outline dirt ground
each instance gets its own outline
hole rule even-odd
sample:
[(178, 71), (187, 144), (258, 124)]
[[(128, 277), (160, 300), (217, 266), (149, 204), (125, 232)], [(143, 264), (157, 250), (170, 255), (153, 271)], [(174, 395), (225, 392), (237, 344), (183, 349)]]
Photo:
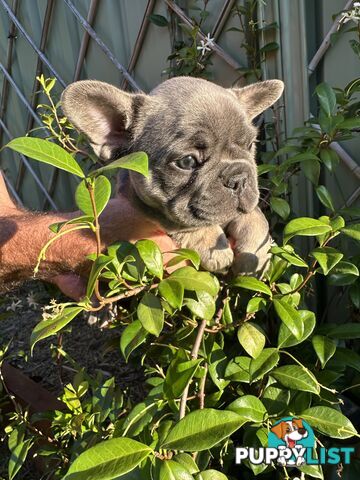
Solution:
[[(35, 346), (33, 356), (30, 356), (29, 341), (32, 330), (42, 316), (42, 306), (48, 304), (52, 298), (60, 296), (57, 291), (50, 289), (39, 282), (32, 282), (0, 299), (0, 349), (10, 342), (7, 358), (10, 363), (51, 392), (57, 395), (61, 392), (61, 385), (58, 366), (51, 357), (50, 345), (55, 337), (41, 341)], [(104, 318), (89, 318), (84, 316), (73, 320), (72, 325), (72, 332), (64, 335), (63, 348), (80, 366), (84, 367), (90, 375), (100, 371), (106, 376), (114, 376), (118, 386), (127, 391), (133, 401), (144, 397), (143, 380), (141, 367), (126, 364), (120, 352), (117, 340), (115, 348), (110, 348), (115, 336), (114, 330), (101, 328)], [(1, 441), (3, 432), (0, 427), (0, 480), (7, 480), (7, 465), (9, 454), (6, 443)], [(39, 480), (39, 473), (34, 471), (31, 462), (27, 462), (23, 471), (16, 476), (16, 480)], [(71, 381), (74, 374), (65, 362), (62, 372), (62, 376), (64, 383)]]

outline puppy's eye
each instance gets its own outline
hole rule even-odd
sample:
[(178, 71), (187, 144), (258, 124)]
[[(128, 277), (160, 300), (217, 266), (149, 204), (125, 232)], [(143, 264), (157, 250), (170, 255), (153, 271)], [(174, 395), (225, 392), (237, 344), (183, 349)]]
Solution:
[(197, 161), (196, 160), (193, 156), (189, 155), (185, 157), (181, 159), (180, 159), (175, 162), (178, 167), (184, 170), (190, 170), (194, 169), (197, 165)]
[(255, 141), (254, 141), (250, 143), (249, 142), (248, 149), (251, 150), (255, 143)]

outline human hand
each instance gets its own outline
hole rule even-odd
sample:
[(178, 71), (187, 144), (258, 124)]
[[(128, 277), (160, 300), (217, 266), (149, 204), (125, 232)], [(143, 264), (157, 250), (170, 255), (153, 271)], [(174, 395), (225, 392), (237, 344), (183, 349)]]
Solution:
[[(171, 251), (177, 248), (176, 244), (173, 241), (159, 226), (131, 205), (127, 198), (123, 197), (118, 197), (111, 200), (106, 208), (100, 217), (101, 235), (104, 246), (123, 240), (134, 242), (138, 240), (146, 238), (155, 242), (163, 253), (164, 262), (165, 266), (174, 255)], [(76, 274), (70, 273), (58, 275), (52, 279), (52, 283), (56, 284), (63, 293), (73, 299), (78, 300), (84, 296), (86, 291), (86, 279)], [(167, 267), (168, 272), (185, 265), (185, 263), (181, 263), (173, 267)], [(93, 251), (95, 251), (95, 245), (93, 245)]]

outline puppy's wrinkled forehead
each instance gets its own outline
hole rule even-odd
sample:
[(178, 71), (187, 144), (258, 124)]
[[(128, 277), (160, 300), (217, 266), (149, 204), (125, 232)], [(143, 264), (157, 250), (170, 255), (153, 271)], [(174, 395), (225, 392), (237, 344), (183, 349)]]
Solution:
[(165, 82), (152, 91), (150, 95), (156, 100), (157, 110), (154, 121), (160, 121), (163, 127), (167, 125), (177, 138), (188, 137), (190, 133), (194, 131), (194, 139), (200, 146), (207, 136), (207, 141), (212, 140), (217, 141), (223, 137), (236, 139), (242, 136), (244, 143), (251, 140), (256, 132), (246, 114), (245, 108), (230, 89), (226, 89), (204, 80), (188, 78), (175, 78)]

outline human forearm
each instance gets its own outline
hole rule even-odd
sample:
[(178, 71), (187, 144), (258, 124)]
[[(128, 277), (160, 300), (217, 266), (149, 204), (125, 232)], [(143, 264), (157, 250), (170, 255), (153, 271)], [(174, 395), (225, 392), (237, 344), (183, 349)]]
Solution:
[[(31, 277), (41, 249), (50, 238), (55, 236), (48, 228), (50, 224), (70, 219), (75, 214), (42, 214), (17, 211), (13, 211), (4, 216), (0, 217), (0, 289), (5, 287), (4, 283), (21, 281)], [(93, 240), (78, 231), (78, 235), (71, 234), (56, 242), (50, 247), (46, 257), (46, 261), (42, 262), (39, 277), (45, 278), (62, 271), (68, 271), (84, 259), (83, 248), (91, 249)], [(76, 242), (70, 249), (70, 239)]]
[[(8, 282), (18, 282), (31, 278), (39, 253), (46, 242), (56, 235), (48, 229), (50, 224), (65, 221), (78, 216), (79, 212), (64, 214), (51, 213), (45, 214), (22, 212), (17, 209), (7, 210), (6, 215), (0, 216), (0, 289), (3, 289)], [(105, 210), (100, 217), (100, 228), (102, 243), (102, 249), (107, 245), (119, 240), (125, 240), (134, 241), (140, 238), (151, 238), (158, 243), (162, 251), (168, 251), (174, 248), (172, 241), (159, 230), (158, 226), (135, 210), (126, 200), (117, 198), (110, 201)], [(47, 251), (45, 260), (41, 262), (38, 278), (50, 280), (57, 274), (65, 272), (80, 272), (86, 268), (86, 255), (96, 251), (96, 241), (94, 233), (89, 230), (80, 230), (67, 234), (53, 242)]]

